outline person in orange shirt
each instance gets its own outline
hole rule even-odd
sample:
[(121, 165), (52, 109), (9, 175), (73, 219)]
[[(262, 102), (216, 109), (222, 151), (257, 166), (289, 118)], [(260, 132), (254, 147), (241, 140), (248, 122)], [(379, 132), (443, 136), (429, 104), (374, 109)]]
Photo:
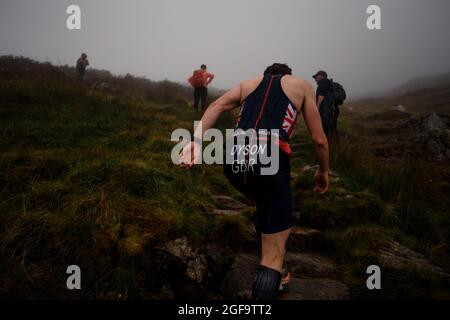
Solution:
[(207, 87), (212, 81), (214, 77), (214, 74), (207, 72), (207, 67), (203, 63), (199, 70), (195, 70), (192, 76), (187, 80), (193, 86), (194, 90), (194, 107), (197, 112), (198, 110), (198, 105), (201, 100), (202, 113), (206, 108), (206, 100), (208, 92)]

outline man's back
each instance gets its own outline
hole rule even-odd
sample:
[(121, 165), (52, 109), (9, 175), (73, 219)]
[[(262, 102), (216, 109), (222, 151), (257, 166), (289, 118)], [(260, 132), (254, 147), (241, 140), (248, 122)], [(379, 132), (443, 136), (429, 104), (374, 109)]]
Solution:
[(194, 71), (192, 76), (188, 79), (188, 82), (194, 87), (207, 87), (211, 81), (214, 76), (212, 73), (206, 72), (208, 71), (201, 69), (199, 69)]
[[(288, 97), (289, 99), (294, 105), (298, 111), (301, 111), (305, 97), (309, 93), (310, 95), (313, 90), (311, 84), (305, 80), (291, 75), (284, 75), (281, 80), (281, 85), (284, 92)], [(245, 81), (241, 83), (241, 104), (245, 99), (245, 98), (253, 92), (260, 84), (264, 77), (260, 75), (260, 77), (250, 80)]]

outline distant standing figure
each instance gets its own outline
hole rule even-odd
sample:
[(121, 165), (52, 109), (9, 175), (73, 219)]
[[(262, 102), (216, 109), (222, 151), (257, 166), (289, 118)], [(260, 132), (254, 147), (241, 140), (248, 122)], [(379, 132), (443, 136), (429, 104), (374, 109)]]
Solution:
[(194, 90), (194, 107), (197, 112), (198, 110), (198, 104), (201, 99), (201, 103), (202, 113), (206, 108), (206, 100), (208, 92), (207, 87), (212, 81), (214, 78), (214, 74), (207, 72), (207, 67), (203, 63), (199, 70), (195, 70), (192, 76), (187, 81), (193, 86)]
[(328, 74), (324, 71), (318, 71), (313, 77), (317, 83), (316, 98), (317, 105), (321, 118), (323, 130), (327, 137), (328, 141), (331, 141), (332, 128), (333, 124), (333, 119), (334, 99), (332, 93), (332, 81), (328, 79)]
[(83, 53), (82, 53), (80, 58), (77, 61), (76, 68), (81, 82), (82, 80), (83, 82), (86, 70), (86, 67), (89, 66), (89, 62), (87, 58), (87, 54)]
[(325, 71), (318, 71), (313, 77), (316, 81), (318, 86), (316, 94), (317, 104), (322, 121), (323, 129), (328, 139), (329, 143), (339, 142), (339, 136), (337, 127), (340, 111), (339, 107), (343, 104), (347, 97), (345, 89), (341, 84), (330, 79)]

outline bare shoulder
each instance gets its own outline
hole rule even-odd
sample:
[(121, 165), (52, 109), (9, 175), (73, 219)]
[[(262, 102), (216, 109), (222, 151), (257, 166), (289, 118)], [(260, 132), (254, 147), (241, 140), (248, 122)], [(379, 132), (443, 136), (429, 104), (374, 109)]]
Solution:
[(304, 103), (305, 98), (313, 93), (313, 89), (311, 84), (307, 80), (297, 77), (291, 75), (287, 75), (282, 78), (282, 83), (281, 83), (283, 90), (288, 97), (293, 103), (298, 110), (300, 111)]
[(283, 77), (283, 85), (285, 85), (288, 87), (289, 87), (306, 90), (312, 89), (312, 86), (310, 82), (302, 78), (291, 75), (287, 75)]
[(257, 77), (252, 79), (246, 80), (241, 82), (241, 87), (254, 87), (256, 88), (262, 80), (263, 78), (263, 76), (259, 76)]
[(258, 76), (258, 77), (248, 80), (243, 81), (240, 83), (241, 93), (241, 101), (245, 100), (246, 97), (250, 94), (256, 89), (263, 79), (263, 76)]

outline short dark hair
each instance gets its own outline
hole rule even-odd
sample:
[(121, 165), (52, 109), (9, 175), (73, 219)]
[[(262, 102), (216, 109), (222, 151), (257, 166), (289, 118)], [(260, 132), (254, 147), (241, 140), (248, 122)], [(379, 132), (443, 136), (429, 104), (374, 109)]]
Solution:
[(328, 76), (327, 72), (326, 72), (322, 70), (318, 71), (315, 75), (313, 75), (314, 80), (317, 76), (321, 75), (325, 78), (328, 78)]
[(287, 74), (292, 75), (292, 70), (287, 64), (275, 63), (270, 66), (268, 66), (264, 72), (264, 75), (285, 75)]
[(204, 64), (203, 64), (199, 67), (202, 69), (207, 69), (207, 66)]

